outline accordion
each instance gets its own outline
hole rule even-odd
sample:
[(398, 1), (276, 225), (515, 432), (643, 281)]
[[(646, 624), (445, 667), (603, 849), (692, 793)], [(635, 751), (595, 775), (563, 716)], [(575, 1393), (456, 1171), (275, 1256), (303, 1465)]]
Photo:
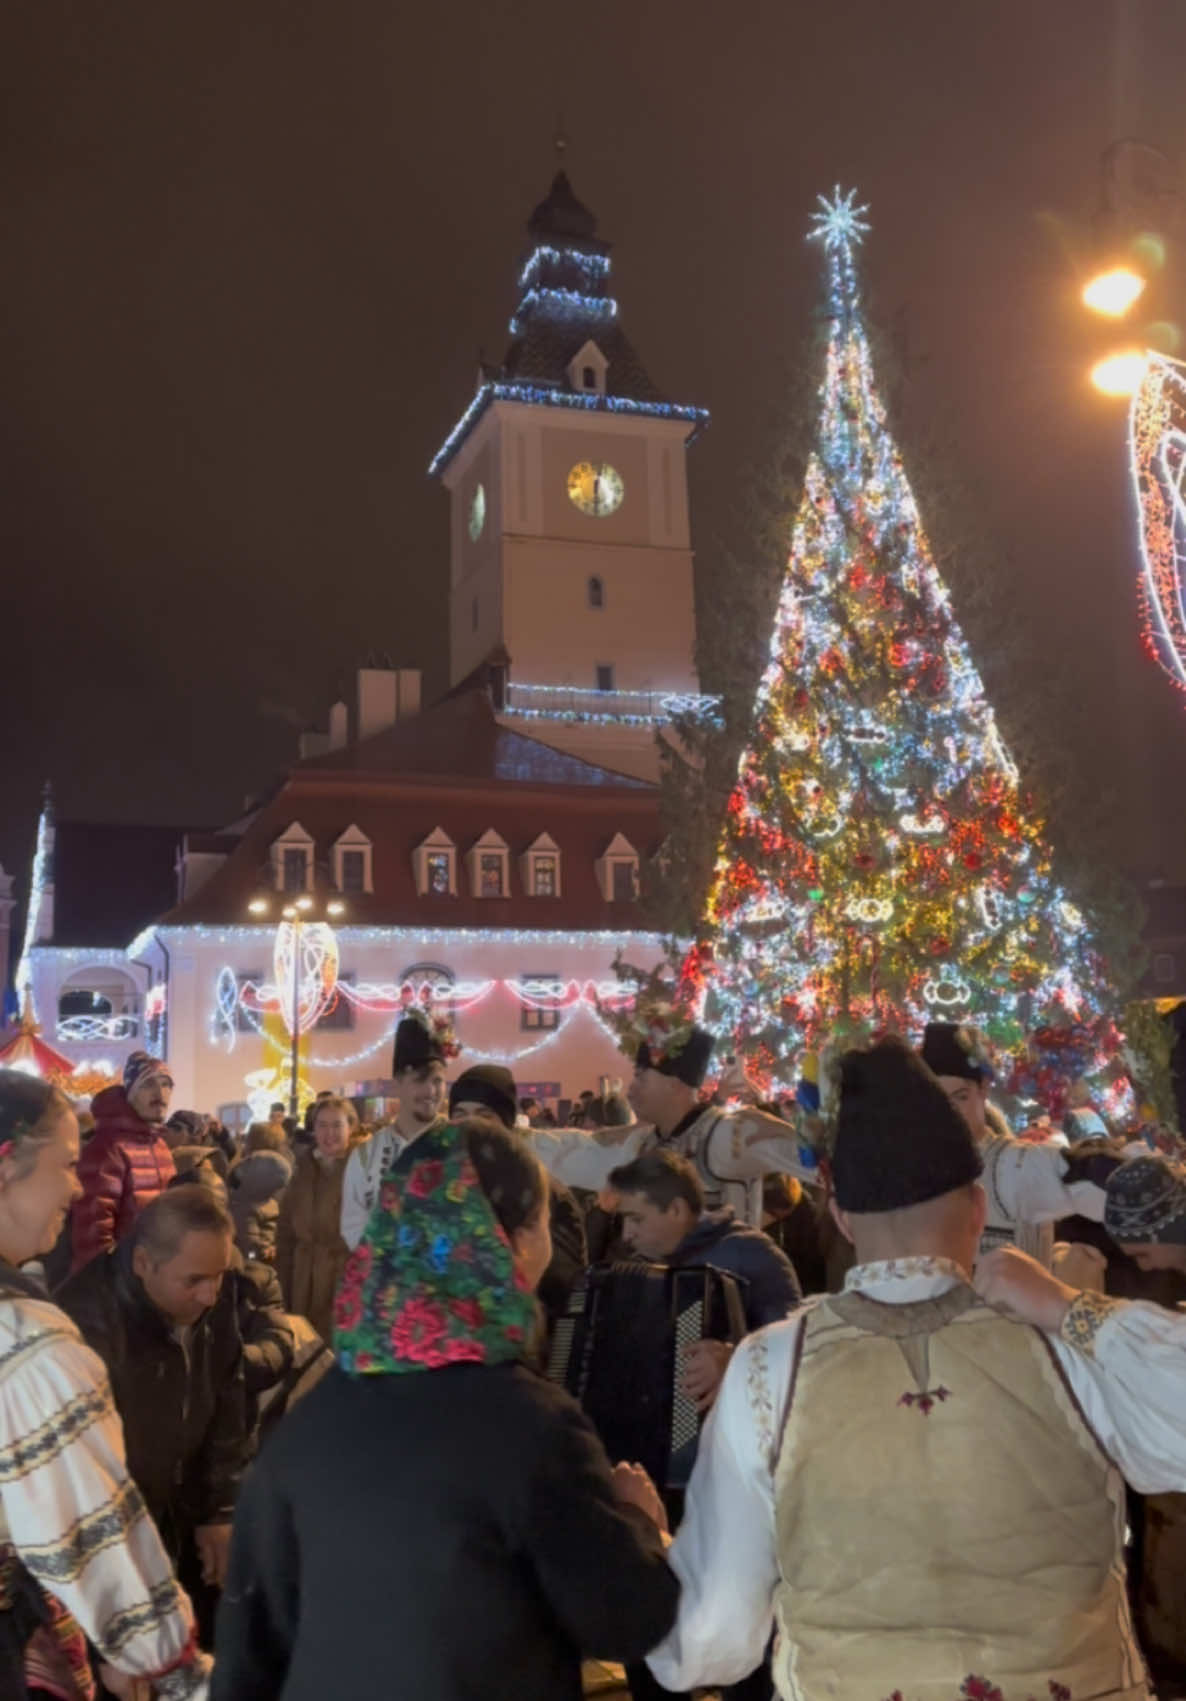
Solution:
[(706, 1266), (676, 1268), (642, 1263), (617, 1263), (590, 1269), (571, 1291), (566, 1312), (555, 1322), (548, 1362), (548, 1378), (566, 1387), (586, 1412), (613, 1462), (624, 1460), (641, 1463), (660, 1487), (674, 1490), (686, 1486), (695, 1457), (702, 1422), (694, 1401), (680, 1387), (685, 1349), (703, 1338), (735, 1342), (745, 1333), (744, 1310), (736, 1278)]

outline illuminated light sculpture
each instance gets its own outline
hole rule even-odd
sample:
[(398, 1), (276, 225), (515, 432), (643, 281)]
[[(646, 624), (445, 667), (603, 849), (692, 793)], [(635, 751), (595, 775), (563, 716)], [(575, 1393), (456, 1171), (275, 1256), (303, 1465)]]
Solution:
[(1186, 605), (1182, 591), (1186, 551), (1186, 366), (1165, 356), (1149, 354), (1144, 379), (1131, 405), (1129, 425), (1130, 463), (1137, 508), (1142, 569), (1139, 593), (1143, 645), (1180, 691), (1186, 691)]
[(892, 1028), (916, 1040), (929, 1018), (972, 1021), (1003, 1051), (1020, 1052), (1029, 1033), (1107, 1011), (1111, 1002), (1090, 929), (1057, 882), (1040, 821), (1028, 803), (932, 557), (876, 385), (860, 308), (854, 253), (869, 227), (853, 193), (820, 200), (810, 233), (827, 255), (830, 331), (817, 430), (749, 740), (727, 810), (702, 936), (690, 958), (707, 992), (706, 1019), (722, 1033), (721, 1050), (738, 1052), (771, 1086), (793, 1089), (803, 1057), (844, 1035)]

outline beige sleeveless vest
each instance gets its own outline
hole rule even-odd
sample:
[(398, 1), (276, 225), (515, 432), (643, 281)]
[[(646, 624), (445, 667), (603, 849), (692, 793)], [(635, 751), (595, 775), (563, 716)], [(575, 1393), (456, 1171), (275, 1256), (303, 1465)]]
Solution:
[(792, 1701), (958, 1701), (968, 1678), (981, 1679), (1005, 1701), (1146, 1701), (1146, 1678), (1130, 1626), (1124, 1581), (1122, 1484), (1082, 1417), (1046, 1340), (1038, 1331), (1006, 1320), (962, 1286), (931, 1301), (883, 1305), (856, 1292), (830, 1297), (808, 1313), (775, 1475), (777, 1539), (781, 1578), (776, 1595), (779, 1641), (774, 1668), (780, 1696)]

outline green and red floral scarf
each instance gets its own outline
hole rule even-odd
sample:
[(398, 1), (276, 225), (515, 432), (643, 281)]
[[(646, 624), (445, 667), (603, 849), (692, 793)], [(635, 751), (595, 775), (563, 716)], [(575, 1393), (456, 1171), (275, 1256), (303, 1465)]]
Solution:
[(496, 1363), (522, 1357), (531, 1338), (537, 1305), (514, 1268), (509, 1241), (481, 1185), (460, 1129), (447, 1123), (420, 1136), (408, 1156), (384, 1182), (363, 1238), (348, 1260), (335, 1303), (335, 1350), (339, 1366), (352, 1375), (387, 1374), (434, 1369), (459, 1362)]

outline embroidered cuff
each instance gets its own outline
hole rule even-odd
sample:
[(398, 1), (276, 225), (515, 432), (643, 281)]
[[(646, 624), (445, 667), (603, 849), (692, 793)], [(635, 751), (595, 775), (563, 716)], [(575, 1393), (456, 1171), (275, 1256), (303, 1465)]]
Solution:
[(1113, 1313), (1122, 1308), (1125, 1302), (1093, 1291), (1081, 1291), (1067, 1309), (1060, 1330), (1060, 1336), (1066, 1343), (1090, 1358), (1094, 1358), (1095, 1338), (1101, 1328)]

